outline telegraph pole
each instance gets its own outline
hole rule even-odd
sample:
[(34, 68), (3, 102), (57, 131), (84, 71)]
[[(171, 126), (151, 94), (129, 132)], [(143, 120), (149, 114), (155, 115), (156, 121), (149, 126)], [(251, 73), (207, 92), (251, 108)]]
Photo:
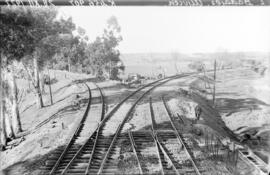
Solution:
[(215, 106), (215, 98), (216, 84), (216, 59), (214, 62), (214, 76), (213, 89), (213, 103)]

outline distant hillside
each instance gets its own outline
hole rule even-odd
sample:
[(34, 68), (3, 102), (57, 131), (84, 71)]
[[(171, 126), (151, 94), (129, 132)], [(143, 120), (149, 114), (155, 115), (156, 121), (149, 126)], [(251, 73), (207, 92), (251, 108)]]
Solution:
[(147, 63), (151, 64), (157, 62), (161, 62), (174, 61), (175, 59), (179, 61), (203, 60), (220, 59), (266, 59), (270, 57), (270, 53), (252, 52), (226, 52), (220, 53), (222, 52), (218, 53), (196, 53), (192, 54), (174, 53), (133, 53), (121, 54), (121, 60), (123, 60), (126, 66), (127, 65), (134, 65), (143, 63)]
[(242, 59), (246, 59), (263, 60), (269, 59), (269, 53), (249, 52), (232, 52), (234, 53), (226, 52), (218, 53), (197, 53), (193, 54), (171, 53), (135, 53), (121, 54), (120, 57), (126, 67), (125, 74), (134, 73), (138, 73), (144, 75), (151, 76), (155, 76), (158, 74), (165, 72), (166, 75), (171, 75), (176, 73), (176, 70), (185, 72), (190, 71), (188, 66), (191, 62), (200, 60), (204, 62), (207, 67), (211, 67), (215, 58), (219, 63), (228, 61), (237, 62), (241, 62)]
[(166, 75), (171, 75), (176, 73), (177, 71), (175, 70), (182, 71), (188, 71), (189, 69), (187, 66), (190, 62), (197, 59), (197, 58), (191, 55), (182, 54), (174, 53), (134, 53), (130, 54), (123, 54), (121, 55), (121, 59), (126, 67), (125, 73), (127, 74), (132, 73), (138, 73), (143, 75), (152, 76), (157, 76), (158, 74), (162, 74), (165, 72)]

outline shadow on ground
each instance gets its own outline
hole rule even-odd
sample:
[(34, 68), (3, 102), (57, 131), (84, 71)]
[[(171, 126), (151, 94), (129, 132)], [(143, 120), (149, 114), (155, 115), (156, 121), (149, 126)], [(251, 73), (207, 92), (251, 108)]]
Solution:
[(44, 171), (42, 170), (42, 166), (44, 166), (49, 154), (51, 153), (49, 153), (45, 155), (38, 155), (30, 159), (29, 159), (22, 161), (17, 162), (14, 164), (4, 169), (0, 174), (7, 175), (44, 175), (48, 174), (48, 171)]
[(262, 108), (259, 106), (268, 106), (270, 105), (263, 102), (255, 98), (236, 99), (224, 98), (217, 98), (216, 101), (218, 111), (222, 113), (229, 113), (225, 116), (228, 116), (234, 113), (248, 110), (252, 111), (253, 110), (259, 110)]

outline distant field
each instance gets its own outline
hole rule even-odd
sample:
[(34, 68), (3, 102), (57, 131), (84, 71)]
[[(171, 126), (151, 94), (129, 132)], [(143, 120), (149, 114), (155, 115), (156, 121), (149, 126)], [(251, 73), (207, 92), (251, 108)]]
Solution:
[[(174, 64), (170, 63), (171, 62), (167, 62), (162, 65), (162, 69), (158, 67), (160, 66), (150, 65), (127, 65), (125, 70), (125, 74), (134, 73), (136, 73), (147, 76), (156, 76), (161, 73), (162, 74), (163, 74), (163, 70), (162, 70), (163, 68), (166, 75), (171, 75), (176, 74), (176, 70)], [(180, 61), (177, 65), (179, 71), (186, 72), (191, 70), (186, 66), (190, 63), (188, 62), (186, 62), (180, 63)]]
[(121, 54), (121, 60), (123, 61), (126, 68), (125, 70), (125, 74), (136, 73), (147, 76), (156, 76), (164, 71), (166, 75), (172, 75), (176, 73), (175, 63), (179, 72), (186, 72), (193, 71), (187, 66), (191, 63), (195, 61), (202, 61), (205, 65), (207, 69), (213, 69), (214, 59), (216, 59), (218, 66), (221, 65), (227, 61), (235, 62), (237, 64), (241, 64), (242, 60), (248, 59), (255, 60), (260, 60), (260, 61), (269, 59), (269, 53), (226, 53), (226, 55), (219, 53), (214, 53), (204, 54), (200, 53), (196, 54), (191, 54), (169, 53), (135, 53), (131, 54)]

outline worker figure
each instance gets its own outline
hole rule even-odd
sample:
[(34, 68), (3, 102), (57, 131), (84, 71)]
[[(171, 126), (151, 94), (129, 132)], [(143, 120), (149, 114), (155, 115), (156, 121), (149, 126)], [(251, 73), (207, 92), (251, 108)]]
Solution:
[(195, 113), (196, 121), (200, 120), (200, 118), (202, 111), (201, 107), (198, 105), (195, 107)]

